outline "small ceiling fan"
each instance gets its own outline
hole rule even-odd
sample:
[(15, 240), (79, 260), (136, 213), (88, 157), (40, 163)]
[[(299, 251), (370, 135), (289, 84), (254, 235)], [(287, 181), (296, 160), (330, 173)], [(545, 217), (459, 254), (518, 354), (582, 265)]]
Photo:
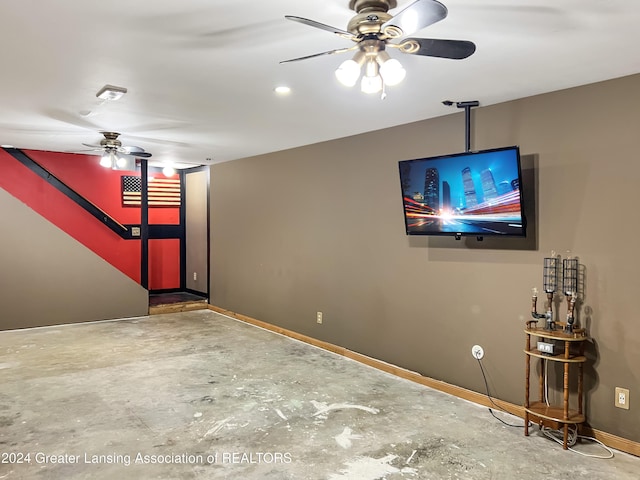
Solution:
[(147, 158), (153, 156), (142, 148), (137, 146), (123, 146), (121, 141), (117, 139), (121, 134), (114, 132), (110, 132), (102, 131), (101, 133), (104, 137), (97, 146), (95, 145), (83, 143), (83, 145), (91, 148), (91, 151), (103, 152), (100, 163), (103, 167), (118, 168), (125, 168), (129, 162), (126, 157), (132, 157)]
[[(356, 52), (352, 59), (343, 62), (335, 72), (336, 76), (341, 83), (350, 87), (356, 84), (364, 67), (361, 88), (364, 93), (376, 93), (382, 91), (382, 99), (385, 95), (384, 90), (385, 85), (396, 85), (404, 79), (406, 72), (398, 60), (391, 58), (386, 50), (392, 48), (406, 54), (455, 59), (465, 59), (475, 52), (476, 46), (471, 41), (421, 38), (402, 38), (444, 19), (448, 12), (443, 4), (435, 0), (417, 0), (395, 15), (388, 14), (389, 10), (397, 7), (397, 0), (349, 0), (349, 8), (357, 13), (349, 22), (346, 31), (302, 17), (287, 15), (286, 19), (331, 32), (342, 38), (354, 41), (355, 45), (345, 48), (336, 49), (280, 62), (285, 63), (303, 60), (320, 56), (337, 54), (352, 51)], [(391, 40), (399, 40), (392, 44)]]

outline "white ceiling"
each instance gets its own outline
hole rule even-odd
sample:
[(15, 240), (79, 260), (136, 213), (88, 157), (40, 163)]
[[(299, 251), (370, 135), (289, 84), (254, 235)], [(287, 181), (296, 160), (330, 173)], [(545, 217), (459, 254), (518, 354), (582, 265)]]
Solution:
[[(347, 136), (452, 113), (457, 109), (441, 105), (443, 100), (477, 100), (486, 105), (640, 72), (640, 2), (635, 0), (442, 0), (449, 10), (447, 18), (411, 36), (471, 40), (478, 46), (475, 54), (462, 61), (407, 55), (391, 50), (407, 69), (407, 78), (400, 85), (388, 88), (386, 100), (339, 85), (332, 71), (351, 54), (324, 56), (281, 65), (280, 61), (352, 45), (350, 41), (316, 28), (285, 20), (284, 15), (298, 15), (345, 30), (354, 12), (348, 9), (348, 0), (55, 0), (1, 0), (0, 5), (0, 144), (26, 148), (59, 151), (82, 151), (82, 143), (99, 143), (102, 130), (121, 132), (123, 144), (144, 147), (156, 161), (168, 160), (197, 164), (221, 162)], [(102, 102), (94, 95), (105, 83), (128, 88), (128, 92), (119, 102)], [(289, 85), (293, 92), (283, 98), (272, 91), (278, 85)], [(414, 0), (399, 0), (395, 14)]]

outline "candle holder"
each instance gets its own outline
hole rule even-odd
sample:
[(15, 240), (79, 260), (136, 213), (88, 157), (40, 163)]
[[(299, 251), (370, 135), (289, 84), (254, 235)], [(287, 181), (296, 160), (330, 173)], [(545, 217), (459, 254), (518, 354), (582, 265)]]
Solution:
[(553, 318), (553, 302), (554, 292), (547, 292), (547, 301), (548, 307), (545, 316), (546, 320), (545, 327), (546, 330), (555, 330), (556, 328), (555, 322)]
[(553, 292), (547, 292), (547, 302), (548, 304), (547, 311), (543, 314), (537, 312), (537, 303), (538, 293), (537, 288), (533, 288), (532, 300), (531, 309), (531, 313), (532, 317), (536, 319), (540, 319), (545, 318), (546, 320), (544, 329), (549, 330), (555, 330), (555, 323), (553, 319), (553, 311), (552, 307), (553, 297)]
[(544, 318), (547, 316), (544, 314), (539, 314), (537, 311), (537, 304), (538, 292), (537, 288), (533, 288), (532, 291), (532, 299), (531, 310), (531, 314), (533, 318), (538, 319)]
[(574, 315), (575, 304), (577, 300), (578, 292), (578, 275), (579, 263), (577, 258), (570, 257), (563, 260), (563, 291), (567, 299), (567, 304), (568, 308), (567, 315), (567, 320), (565, 328), (565, 331), (569, 333), (573, 332), (575, 316)]
[(565, 332), (570, 333), (574, 332), (574, 312), (575, 304), (577, 300), (577, 296), (575, 292), (569, 297), (567, 297), (567, 322), (565, 328)]

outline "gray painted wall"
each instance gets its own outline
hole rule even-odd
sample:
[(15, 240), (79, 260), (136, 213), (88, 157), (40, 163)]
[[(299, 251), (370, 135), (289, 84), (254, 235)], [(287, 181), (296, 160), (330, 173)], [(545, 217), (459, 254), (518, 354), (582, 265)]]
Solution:
[(146, 290), (61, 230), (41, 217), (27, 206), (0, 188), (0, 209), (3, 228), (0, 237), (0, 304), (2, 308), (0, 315), (0, 330), (139, 316), (146, 315), (148, 311), (148, 295)]
[[(640, 266), (636, 243), (640, 230), (635, 209), (640, 171), (637, 148), (640, 75), (475, 109), (472, 148), (480, 149), (519, 144), (524, 155), (526, 182), (535, 201), (529, 203), (530, 238), (489, 240), (406, 237), (404, 231), (397, 161), (405, 159), (458, 152), (464, 150), (464, 117), (462, 112), (386, 130), (217, 165), (211, 168), (211, 304), (324, 340), (455, 385), (484, 393), (481, 371), (469, 352), (475, 343), (485, 347), (484, 362), (493, 396), (521, 405), (524, 397), (524, 323), (529, 317), (531, 287), (542, 288), (542, 259), (553, 251), (576, 254), (585, 268), (586, 294), (578, 315), (592, 337), (585, 369), (587, 419), (594, 428), (640, 442), (640, 420), (635, 399), (640, 395), (640, 325), (635, 304)], [(615, 386), (630, 388), (631, 411), (613, 407)], [(561, 372), (553, 370), (552, 400), (560, 401)], [(324, 312), (324, 324), (316, 324), (316, 311)]]
[(185, 214), (186, 244), (186, 285), (188, 289), (203, 293), (208, 293), (207, 277), (208, 273), (208, 190), (209, 171), (199, 171), (185, 174)]

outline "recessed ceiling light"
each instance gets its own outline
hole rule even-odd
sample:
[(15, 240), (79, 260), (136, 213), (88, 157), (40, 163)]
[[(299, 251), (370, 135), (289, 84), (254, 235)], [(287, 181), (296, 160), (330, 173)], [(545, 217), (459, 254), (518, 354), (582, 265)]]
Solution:
[(16, 148), (13, 145), (5, 144), (1, 145), (0, 146), (0, 147), (5, 148)]
[(290, 87), (284, 86), (279, 86), (274, 89), (274, 90), (277, 94), (284, 95), (289, 94), (291, 91)]
[(127, 89), (123, 87), (119, 87), (110, 85), (105, 85), (96, 93), (96, 97), (97, 97), (103, 100), (109, 100), (114, 101), (120, 99), (126, 92), (127, 94)]

